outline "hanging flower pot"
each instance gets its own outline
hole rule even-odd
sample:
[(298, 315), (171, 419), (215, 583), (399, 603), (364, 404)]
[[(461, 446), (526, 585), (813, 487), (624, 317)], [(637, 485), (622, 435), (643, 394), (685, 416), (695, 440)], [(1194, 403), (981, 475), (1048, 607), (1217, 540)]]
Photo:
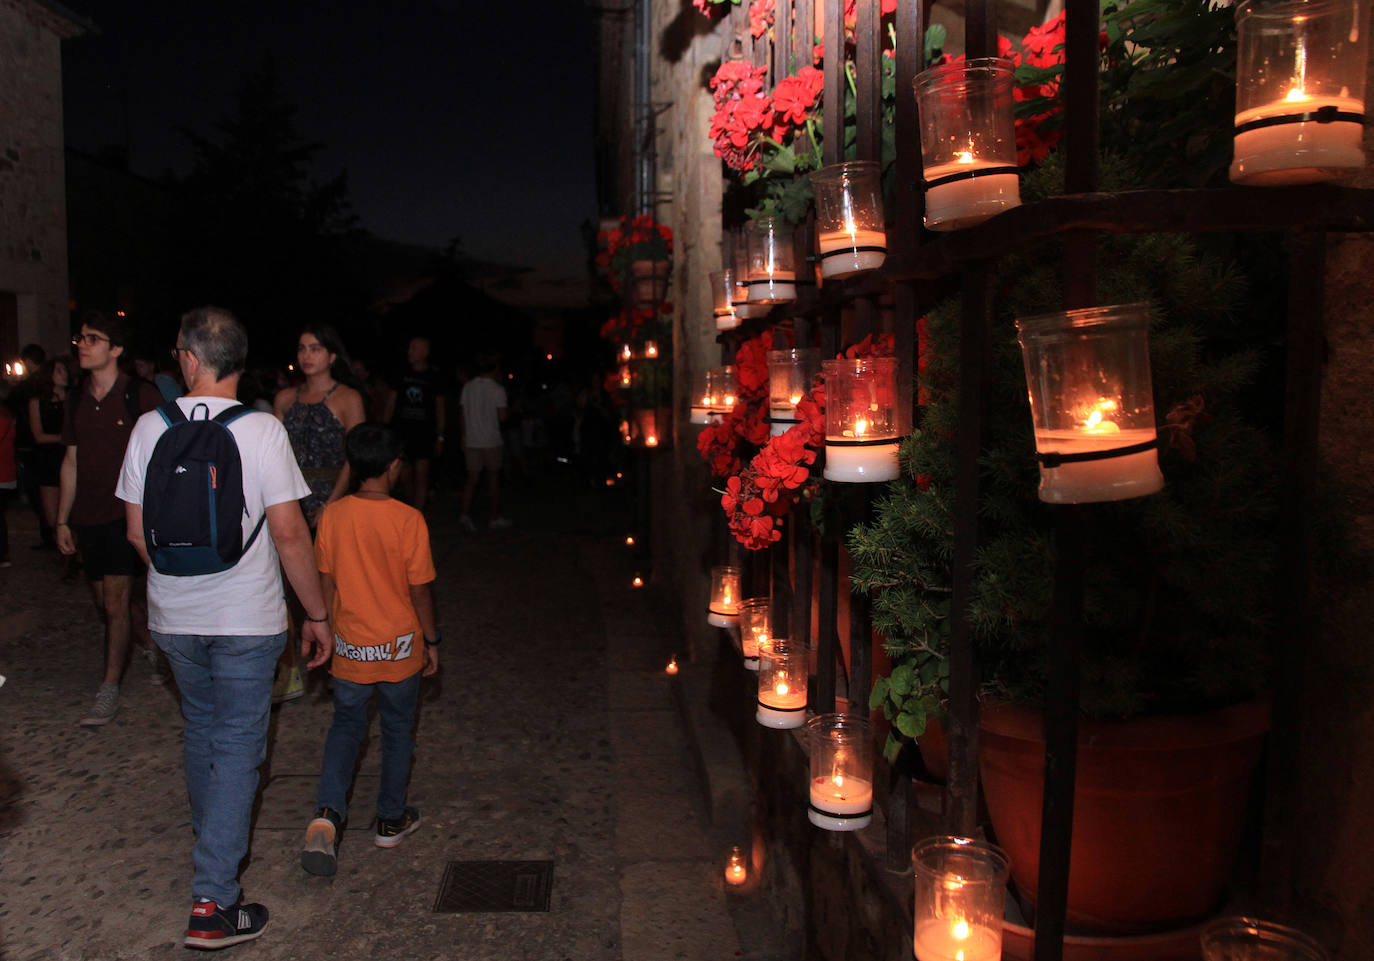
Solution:
[(629, 264), (632, 277), (632, 295), (636, 306), (642, 309), (655, 308), (667, 298), (668, 280), (672, 264), (668, 261), (635, 260)]
[(1320, 182), (1364, 166), (1363, 134), (1368, 24), (1367, 8), (1356, 2), (1317, 0), (1312, 2), (1248, 0), (1235, 8), (1238, 48), (1234, 157), (1229, 173), (1234, 183), (1266, 186)]

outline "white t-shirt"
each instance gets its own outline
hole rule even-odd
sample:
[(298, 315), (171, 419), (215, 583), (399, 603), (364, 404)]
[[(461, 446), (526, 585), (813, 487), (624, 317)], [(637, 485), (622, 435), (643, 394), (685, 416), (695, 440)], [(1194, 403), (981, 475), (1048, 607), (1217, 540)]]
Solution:
[[(249, 550), (232, 569), (216, 573), (190, 576), (165, 575), (148, 568), (149, 629), (162, 634), (223, 635), (272, 635), (287, 630), (287, 614), (278, 555), (265, 521)], [(228, 425), (239, 447), (246, 512), (242, 531), (245, 541), (269, 506), (297, 500), (311, 493), (297, 465), (284, 427), (273, 415), (253, 410)], [(131, 434), (116, 490), (119, 500), (142, 505), (146, 469), (158, 438), (167, 428), (160, 413), (152, 411), (139, 418)], [(181, 397), (176, 402), (189, 419), (196, 404), (205, 404), (211, 418), (237, 402), (224, 397)]]
[(499, 416), (497, 411), (507, 407), (507, 394), (504, 387), (487, 376), (478, 376), (468, 381), (464, 386), (460, 396), (460, 403), (465, 431), (464, 446), (470, 448), (490, 448), (503, 446)]

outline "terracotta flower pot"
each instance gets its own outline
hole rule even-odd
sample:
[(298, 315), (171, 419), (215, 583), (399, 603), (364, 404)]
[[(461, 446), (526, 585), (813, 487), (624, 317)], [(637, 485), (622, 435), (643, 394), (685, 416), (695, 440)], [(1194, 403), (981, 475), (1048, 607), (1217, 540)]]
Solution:
[[(1248, 797), (1270, 718), (1269, 701), (1255, 701), (1203, 714), (1080, 724), (1067, 919), (1071, 926), (1103, 932), (1135, 933), (1180, 926), (1210, 914), (1220, 902), (1241, 841)], [(1045, 750), (1041, 713), (1004, 704), (985, 704), (981, 712), (980, 772), (989, 815), (998, 843), (1010, 853), (1016, 887), (1031, 903), (1036, 900)]]

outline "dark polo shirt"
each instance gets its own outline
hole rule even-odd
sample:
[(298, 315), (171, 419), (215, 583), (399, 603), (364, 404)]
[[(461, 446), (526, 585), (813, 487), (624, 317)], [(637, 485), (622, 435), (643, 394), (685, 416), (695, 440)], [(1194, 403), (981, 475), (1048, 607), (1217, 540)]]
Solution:
[[(137, 417), (130, 408), (137, 409), (141, 413), (156, 408), (162, 401), (156, 386), (144, 381), (133, 381), (122, 372), (108, 393), (98, 402), (91, 393), (91, 380), (87, 376), (66, 405), (62, 437), (63, 444), (78, 447), (76, 493), (69, 519), (72, 525), (96, 525), (122, 521), (126, 515), (124, 505), (114, 494), (128, 440)], [(126, 399), (126, 392), (131, 394), (133, 403)]]

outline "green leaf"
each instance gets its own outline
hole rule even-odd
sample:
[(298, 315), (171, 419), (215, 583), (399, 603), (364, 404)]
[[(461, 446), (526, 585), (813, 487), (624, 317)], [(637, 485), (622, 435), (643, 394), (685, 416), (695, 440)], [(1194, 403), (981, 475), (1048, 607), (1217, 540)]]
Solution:
[(896, 718), (895, 726), (901, 733), (913, 739), (918, 737), (925, 732), (927, 719), (924, 713), (919, 715), (904, 712)]
[(886, 737), (882, 755), (889, 764), (895, 764), (903, 746), (903, 742), (893, 736), (890, 730)]
[(888, 678), (882, 677), (878, 677), (874, 683), (873, 688), (869, 700), (869, 706), (871, 710), (877, 708), (884, 703), (888, 696), (890, 686)]
[(908, 664), (901, 664), (894, 668), (890, 677), (890, 682), (892, 693), (903, 698), (911, 692), (913, 680), (913, 668)]

